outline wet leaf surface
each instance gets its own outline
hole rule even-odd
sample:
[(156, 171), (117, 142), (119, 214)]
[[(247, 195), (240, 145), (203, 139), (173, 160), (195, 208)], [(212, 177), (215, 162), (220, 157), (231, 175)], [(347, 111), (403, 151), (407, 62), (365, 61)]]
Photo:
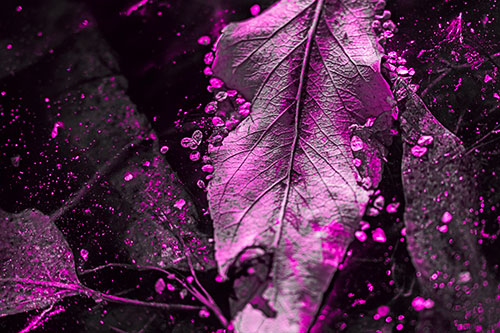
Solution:
[[(297, 3), (280, 2), (259, 17), (226, 27), (218, 44), (213, 68), (214, 76), (221, 78), (230, 89), (236, 89), (253, 104), (250, 116), (225, 138), (221, 146), (211, 149), (215, 172), (208, 189), (210, 209), (215, 225), (216, 257), (222, 273), (226, 273), (237, 257), (251, 247), (258, 246), (273, 257), (269, 286), (262, 295), (277, 314), (277, 318), (270, 318), (248, 305), (235, 320), (236, 327), (242, 331), (280, 331), (285, 327), (293, 331), (304, 330), (311, 324), (332, 275), (342, 260), (366, 205), (371, 191), (380, 181), (384, 145), (390, 142), (389, 130), (391, 122), (390, 90), (379, 72), (380, 54), (370, 25), (375, 14), (372, 2), (348, 1), (302, 1)], [(358, 168), (353, 165), (354, 154), (363, 162)], [(364, 126), (370, 117), (375, 118), (373, 127)]]

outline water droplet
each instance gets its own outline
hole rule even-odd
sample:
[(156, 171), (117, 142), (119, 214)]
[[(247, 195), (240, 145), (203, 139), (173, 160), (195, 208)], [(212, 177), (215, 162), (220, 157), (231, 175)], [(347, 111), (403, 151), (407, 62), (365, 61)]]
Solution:
[(441, 225), (443, 226), (438, 226), (437, 228), (440, 232), (445, 233), (449, 230), (448, 229), (447, 225)]
[(205, 67), (203, 71), (204, 75), (209, 76), (213, 75), (212, 69), (209, 67)]
[(202, 158), (202, 162), (206, 164), (211, 163), (212, 161), (212, 160), (208, 155), (204, 155)]
[(210, 85), (217, 89), (218, 89), (222, 88), (223, 84), (223, 81), (219, 80), (221, 79), (215, 78), (211, 78), (209, 81)]
[(206, 164), (202, 166), (201, 170), (204, 172), (208, 173), (212, 173), (214, 170), (213, 166), (210, 164)]
[(129, 181), (131, 181), (134, 177), (132, 173), (128, 172), (126, 172), (124, 176), (124, 180), (128, 182)]
[(372, 181), (370, 177), (364, 177), (361, 182), (361, 185), (364, 189), (369, 190), (372, 186)]
[(380, 195), (374, 200), (373, 204), (377, 209), (382, 210), (384, 206), (385, 202), (385, 201), (384, 197)]
[(161, 278), (160, 278), (156, 281), (155, 286), (155, 290), (158, 294), (162, 294), (164, 290), (166, 285), (164, 280)]
[(169, 148), (169, 147), (165, 145), (166, 146), (162, 146), (160, 149), (160, 153), (162, 154), (166, 154), (168, 152)]
[(356, 231), (355, 233), (355, 237), (361, 242), (362, 242), (366, 241), (367, 237), (366, 233), (363, 231)]
[(247, 117), (249, 115), (250, 111), (249, 109), (239, 109), (238, 114), (243, 118)]
[(416, 157), (420, 157), (424, 155), (427, 151), (427, 149), (428, 148), (424, 147), (418, 145), (415, 145), (411, 150), (412, 155)]
[(400, 66), (396, 69), (396, 73), (399, 75), (404, 75), (402, 76), (408, 75), (409, 71), (408, 70), (405, 66)]
[(384, 317), (388, 315), (390, 311), (390, 308), (388, 306), (384, 305), (379, 307), (378, 306), (377, 313), (382, 317)]
[(375, 228), (377, 229), (373, 230), (372, 235), (373, 240), (377, 242), (384, 243), (386, 242), (386, 236), (384, 231), (380, 228)]
[(167, 285), (167, 289), (170, 291), (175, 291), (175, 286), (169, 283)]
[(182, 138), (180, 143), (183, 148), (190, 148), (188, 147), (192, 146), (193, 142), (192, 138), (188, 137), (183, 137), (185, 138)]
[(400, 204), (401, 203), (395, 202), (391, 203), (389, 203), (386, 208), (386, 210), (387, 212), (393, 214), (391, 213), (396, 213), (398, 208)]
[(351, 147), (352, 151), (359, 151), (363, 149), (363, 143), (362, 139), (357, 136), (353, 136), (351, 139)]
[(189, 157), (191, 161), (198, 161), (200, 158), (200, 152), (196, 150), (191, 152)]
[(444, 223), (449, 223), (452, 219), (453, 218), (452, 214), (447, 211), (444, 213), (443, 214), (441, 220)]
[(246, 101), (244, 98), (240, 97), (236, 99), (236, 103), (239, 104), (244, 104)]
[(466, 283), (472, 280), (470, 272), (466, 271), (464, 272), (459, 273), (459, 283)]
[(186, 203), (187, 202), (183, 199), (180, 199), (175, 202), (174, 207), (175, 207), (180, 210), (181, 210)]
[(192, 135), (192, 139), (196, 144), (197, 146), (201, 144), (203, 137), (203, 133), (199, 130), (195, 130)]
[(218, 144), (222, 142), (223, 138), (222, 135), (218, 134), (219, 135), (216, 135), (211, 138), (211, 142), (214, 144)]
[(221, 127), (225, 125), (224, 121), (219, 117), (215, 116), (217, 117), (212, 118), (212, 122), (214, 126), (219, 127)]
[(205, 113), (210, 114), (212, 114), (216, 112), (217, 110), (217, 102), (213, 101), (207, 104), (205, 108)]
[(251, 15), (255, 16), (259, 14), (261, 9), (259, 5), (258, 4), (254, 4), (256, 5), (251, 6), (250, 11)]
[(82, 248), (80, 251), (80, 255), (83, 261), (87, 261), (88, 259), (89, 252), (85, 249)]
[(220, 91), (216, 94), (215, 99), (219, 102), (221, 102), (225, 100), (226, 99), (228, 95), (226, 91)]
[(210, 316), (210, 312), (205, 309), (201, 309), (199, 312), (199, 316), (203, 318), (208, 318)]
[(209, 36), (202, 36), (198, 39), (197, 43), (204, 46), (209, 45), (211, 40)]
[(379, 211), (378, 209), (371, 207), (367, 210), (367, 213), (366, 211), (367, 216), (378, 216), (380, 212)]
[(205, 54), (204, 59), (205, 64), (208, 65), (212, 64), (213, 60), (214, 60), (214, 56), (212, 52), (209, 52)]
[(422, 135), (418, 140), (418, 145), (423, 146), (427, 146), (433, 143), (433, 137), (429, 135)]
[(354, 166), (358, 168), (361, 166), (362, 162), (359, 158), (355, 158), (353, 161)]
[(186, 276), (186, 281), (191, 284), (193, 282), (194, 278), (192, 276), (188, 276), (187, 278)]
[(233, 97), (237, 95), (237, 91), (235, 90), (228, 90), (227, 92), (227, 96), (229, 97)]
[(204, 189), (206, 186), (205, 182), (201, 179), (200, 178), (197, 182), (197, 186), (202, 189)]

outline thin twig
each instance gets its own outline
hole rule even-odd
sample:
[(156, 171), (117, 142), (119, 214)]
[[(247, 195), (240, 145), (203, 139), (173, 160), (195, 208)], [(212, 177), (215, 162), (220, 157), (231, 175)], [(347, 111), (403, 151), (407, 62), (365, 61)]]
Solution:
[(423, 98), (424, 98), (431, 88), (432, 88), (446, 76), (451, 72), (451, 68), (448, 68), (435, 79), (422, 91), (421, 96)]

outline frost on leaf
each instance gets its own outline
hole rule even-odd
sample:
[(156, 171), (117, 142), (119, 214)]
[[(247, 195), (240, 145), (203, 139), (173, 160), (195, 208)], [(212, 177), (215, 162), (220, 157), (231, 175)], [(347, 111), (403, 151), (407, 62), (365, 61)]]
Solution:
[[(481, 254), (474, 235), (473, 212), (478, 209), (478, 197), (477, 182), (474, 178), (474, 167), (478, 165), (471, 156), (466, 154), (465, 148), (457, 137), (438, 122), (426, 107), (422, 100), (401, 81), (396, 81), (394, 91), (403, 91), (408, 95), (403, 101), (401, 116), (401, 124), (403, 144), (402, 177), (406, 206), (404, 217), (409, 251), (425, 296), (435, 300), (438, 309), (452, 325), (463, 325), (491, 330), (498, 321), (499, 305), (495, 299), (496, 285), (487, 270), (485, 258)], [(413, 156), (413, 146), (425, 133), (432, 133), (434, 138), (433, 145), (420, 159)], [(463, 279), (463, 272), (469, 272), (470, 279)]]
[[(210, 150), (214, 163), (214, 176), (208, 187), (210, 210), (215, 225), (216, 257), (222, 275), (226, 277), (231, 264), (250, 248), (259, 247), (273, 258), (266, 288), (236, 316), (235, 327), (242, 332), (292, 332), (305, 330), (313, 321), (324, 293), (350, 242), (372, 191), (380, 181), (384, 146), (390, 142), (388, 133), (391, 126), (391, 93), (379, 70), (380, 53), (371, 28), (375, 1), (281, 1), (255, 18), (226, 27), (218, 42), (213, 68), (214, 76), (223, 80), (228, 89), (237, 89), (252, 105), (252, 112), (224, 140), (222, 145)], [(363, 146), (354, 157), (351, 145), (353, 135), (362, 140)], [(376, 118), (369, 128), (364, 126), (370, 118)], [(355, 166), (353, 162), (355, 157), (362, 161)]]
[(48, 217), (35, 210), (27, 210), (17, 214), (9, 214), (0, 210), (0, 317), (47, 307), (51, 305), (65, 297), (80, 294), (82, 289), (75, 272), (73, 255), (66, 241), (61, 233)]

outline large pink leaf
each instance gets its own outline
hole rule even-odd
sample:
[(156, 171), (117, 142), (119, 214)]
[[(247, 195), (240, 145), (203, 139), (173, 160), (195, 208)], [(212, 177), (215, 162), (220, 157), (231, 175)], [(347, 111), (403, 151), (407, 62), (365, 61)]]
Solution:
[(218, 43), (213, 68), (214, 75), (224, 81), (228, 88), (237, 89), (252, 105), (252, 112), (238, 127), (225, 138), (222, 145), (211, 150), (215, 172), (208, 189), (210, 209), (215, 225), (216, 257), (222, 275), (226, 276), (230, 265), (264, 253), (272, 254), (271, 281), (250, 305), (246, 306), (235, 320), (236, 328), (243, 332), (285, 332), (304, 331), (311, 323), (333, 274), (341, 262), (373, 189), (380, 180), (384, 146), (390, 141), (389, 130), (391, 123), (391, 91), (380, 74), (380, 51), (371, 28), (375, 1), (363, 0), (325, 1), (299, 0), (280, 2), (258, 17), (226, 27)]

